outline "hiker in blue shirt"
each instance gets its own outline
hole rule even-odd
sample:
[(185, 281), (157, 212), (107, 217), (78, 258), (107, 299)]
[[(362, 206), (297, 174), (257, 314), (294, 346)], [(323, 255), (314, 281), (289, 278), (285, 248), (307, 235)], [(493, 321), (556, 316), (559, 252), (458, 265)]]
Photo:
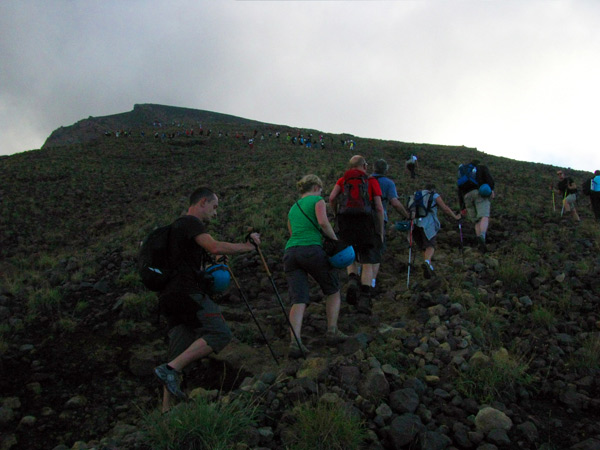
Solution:
[(592, 209), (596, 220), (600, 222), (600, 170), (596, 170), (593, 177), (590, 182), (590, 197)]
[[(383, 159), (380, 159), (375, 162), (374, 166), (375, 172), (371, 175), (378, 180), (382, 193), (382, 202), (384, 213), (384, 234), (383, 245), (381, 253), (383, 254), (386, 250), (385, 229), (387, 228), (388, 218), (387, 210), (388, 204), (405, 217), (410, 218), (409, 213), (399, 200), (395, 183), (385, 175), (389, 169), (387, 162)], [(379, 263), (374, 265), (372, 287), (376, 287), (376, 279), (380, 265)]]
[(452, 217), (456, 220), (460, 220), (462, 217), (460, 213), (454, 213), (445, 203), (440, 195), (434, 191), (435, 186), (432, 184), (426, 186), (426, 190), (423, 193), (423, 201), (426, 205), (429, 201), (429, 196), (433, 195), (433, 200), (431, 204), (431, 208), (425, 217), (417, 218), (414, 222), (413, 237), (420, 249), (424, 251), (423, 256), (424, 261), (422, 265), (425, 278), (431, 278), (435, 272), (431, 262), (435, 251), (436, 241), (436, 236), (441, 227), (437, 212), (438, 205), (448, 216)]

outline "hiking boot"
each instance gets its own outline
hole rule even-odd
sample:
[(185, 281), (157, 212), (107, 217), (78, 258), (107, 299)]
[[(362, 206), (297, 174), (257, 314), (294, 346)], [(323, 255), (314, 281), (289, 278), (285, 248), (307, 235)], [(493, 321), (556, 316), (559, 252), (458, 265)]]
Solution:
[(431, 279), (434, 275), (434, 270), (432, 265), (426, 261), (425, 260), (422, 264), (423, 272), (424, 277), (427, 279)]
[(487, 252), (487, 248), (485, 240), (486, 239), (478, 235), (477, 239), (478, 243), (478, 248), (482, 253), (486, 253)]
[(183, 375), (179, 372), (175, 370), (168, 367), (167, 364), (162, 364), (154, 369), (154, 373), (170, 393), (179, 399), (183, 400), (187, 400), (187, 394), (182, 391), (180, 387), (183, 379)]
[(356, 305), (358, 300), (358, 296), (360, 283), (360, 279), (358, 275), (354, 274), (350, 274), (346, 293), (346, 302), (351, 305)]
[(341, 343), (348, 339), (349, 337), (338, 329), (336, 327), (335, 329), (329, 330), (326, 333), (326, 343), (329, 345), (336, 345)]
[(365, 285), (360, 285), (360, 292), (356, 306), (357, 312), (362, 313), (369, 315), (373, 312), (371, 310), (372, 306), (372, 301), (373, 287)]
[[(300, 344), (300, 348), (295, 340), (290, 343), (288, 357), (291, 358), (296, 359), (301, 358), (309, 353), (309, 351), (301, 342)], [(303, 354), (304, 351), (304, 356)]]

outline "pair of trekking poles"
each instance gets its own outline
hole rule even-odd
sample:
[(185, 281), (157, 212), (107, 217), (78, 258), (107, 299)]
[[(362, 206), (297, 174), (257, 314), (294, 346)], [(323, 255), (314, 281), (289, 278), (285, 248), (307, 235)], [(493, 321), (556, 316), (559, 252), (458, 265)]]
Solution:
[[(409, 288), (410, 276), (410, 272), (412, 264), (412, 251), (413, 235), (414, 221), (412, 218), (410, 221), (409, 244), (408, 271), (407, 269), (407, 289)], [(464, 255), (464, 246), (462, 228), (462, 219), (458, 221), (459, 234), (460, 238), (460, 249), (462, 260), (463, 265), (465, 264)]]
[[(284, 316), (304, 359), (306, 359), (306, 355), (303, 349), (299, 339), (291, 323), (288, 315), (271, 273), (259, 245), (250, 237), (250, 233), (248, 233), (247, 240), (253, 245), (257, 251), (263, 264), (265, 270), (275, 293)], [(237, 279), (234, 275), (228, 264), (227, 266), (228, 270), (234, 283), (243, 299), (245, 304), (251, 315), (263, 339), (267, 345), (273, 358), (278, 366), (279, 362), (256, 317), (248, 301), (246, 294), (242, 289)]]

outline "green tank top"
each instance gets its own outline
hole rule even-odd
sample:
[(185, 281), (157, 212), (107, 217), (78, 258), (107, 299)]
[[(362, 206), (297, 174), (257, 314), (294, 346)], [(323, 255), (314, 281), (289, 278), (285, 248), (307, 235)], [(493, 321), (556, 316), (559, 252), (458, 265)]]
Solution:
[[(301, 211), (295, 203), (291, 208), (287, 216), (291, 226), (292, 234), (287, 243), (285, 248), (299, 246), (322, 245), (322, 237), (315, 225), (319, 227), (315, 211), (315, 204), (323, 198), (317, 195), (311, 195), (300, 199), (298, 202), (303, 210)], [(307, 218), (302, 211), (313, 221), (314, 225)]]

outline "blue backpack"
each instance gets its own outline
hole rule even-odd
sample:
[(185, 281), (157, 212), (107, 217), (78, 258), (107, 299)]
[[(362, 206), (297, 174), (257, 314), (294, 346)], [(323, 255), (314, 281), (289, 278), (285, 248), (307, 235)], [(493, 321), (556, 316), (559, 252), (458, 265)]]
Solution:
[(415, 192), (414, 195), (410, 196), (407, 204), (407, 208), (409, 212), (414, 213), (414, 218), (421, 218), (425, 217), (432, 211), (434, 202), (434, 191), (421, 190)]
[(477, 180), (477, 167), (471, 163), (469, 164), (462, 164), (459, 166), (457, 184), (459, 187), (466, 186), (473, 188), (477, 188), (479, 184)]

